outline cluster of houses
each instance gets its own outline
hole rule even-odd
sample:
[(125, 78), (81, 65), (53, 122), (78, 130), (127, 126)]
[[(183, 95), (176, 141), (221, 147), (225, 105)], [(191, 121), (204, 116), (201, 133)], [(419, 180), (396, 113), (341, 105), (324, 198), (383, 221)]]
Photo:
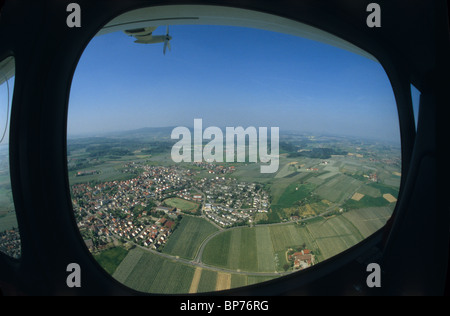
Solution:
[(223, 227), (229, 227), (235, 224), (240, 223), (244, 223), (248, 221), (251, 222), (251, 213), (246, 211), (242, 211), (236, 210), (219, 205), (213, 205), (209, 203), (206, 203), (203, 208), (204, 214), (205, 212), (206, 217), (213, 221), (217, 224)]
[(215, 164), (205, 161), (201, 161), (203, 162), (194, 162), (194, 165), (208, 171), (209, 174), (229, 174), (234, 172), (236, 167), (232, 166), (227, 166)]
[[(219, 225), (226, 227), (241, 223), (251, 222), (252, 215), (256, 212), (267, 212), (269, 205), (269, 194), (256, 184), (239, 182), (235, 179), (222, 176), (197, 179), (192, 175), (197, 175), (198, 171), (175, 166), (166, 167), (162, 166), (150, 166), (139, 163), (131, 162), (126, 164), (124, 170), (129, 173), (136, 173), (133, 179), (109, 181), (95, 184), (91, 183), (77, 184), (72, 186), (72, 195), (75, 214), (80, 231), (88, 232), (87, 236), (94, 236), (96, 249), (116, 238), (130, 240), (147, 247), (157, 249), (166, 242), (172, 231), (173, 220), (177, 218), (178, 214), (175, 209), (160, 205), (164, 199), (175, 196), (187, 200), (204, 203), (203, 211), (208, 218)], [(205, 168), (211, 168), (210, 164), (200, 165)], [(229, 170), (219, 166), (217, 170)], [(165, 218), (166, 222), (162, 223)]]
[(114, 238), (121, 239), (125, 241), (132, 241), (136, 243), (156, 250), (166, 243), (173, 230), (175, 222), (162, 216), (152, 224), (147, 225), (142, 223), (139, 219), (148, 215), (146, 211), (138, 216), (138, 219), (134, 218), (132, 213), (123, 218), (118, 217), (106, 212), (99, 212), (95, 215), (91, 215), (78, 222), (78, 226), (80, 230), (89, 232), (89, 236), (96, 236), (96, 242), (95, 246), (90, 237), (86, 244), (91, 251), (96, 249), (100, 250), (109, 242)]
[(155, 224), (145, 228), (141, 232), (136, 238), (136, 241), (140, 241), (138, 240), (141, 239), (141, 243), (145, 246), (157, 250), (158, 248), (166, 243), (169, 237), (172, 232), (172, 228), (175, 223), (171, 221), (164, 218), (160, 218)]
[(192, 193), (191, 191), (187, 189), (185, 189), (178, 191), (176, 194), (177, 197), (190, 201), (201, 202), (203, 198), (204, 197), (200, 194), (198, 193)]
[(203, 211), (208, 218), (217, 224), (223, 227), (228, 227), (240, 223), (251, 222), (252, 215), (257, 212), (267, 212), (269, 207), (269, 194), (263, 190), (256, 184), (239, 182), (235, 179), (222, 177), (215, 177), (209, 179), (205, 178), (201, 179), (197, 186), (205, 193), (206, 199), (205, 203), (203, 207)]
[(269, 206), (269, 194), (263, 190), (256, 183), (248, 183), (238, 182), (235, 178), (215, 177), (210, 179), (204, 178), (200, 180), (197, 186), (199, 188), (206, 194), (206, 203), (210, 203), (216, 205), (221, 205), (227, 208), (238, 209), (248, 209), (252, 211), (266, 211)]
[(378, 182), (378, 177), (376, 173), (372, 173), (368, 175), (364, 174), (363, 176), (373, 182)]
[(173, 195), (182, 190), (189, 185), (189, 181), (191, 173), (185, 169), (178, 169), (174, 167), (148, 166), (134, 163), (130, 163), (126, 165), (128, 171), (133, 168), (136, 169), (140, 168), (144, 171), (132, 179), (117, 181), (109, 181), (93, 185), (87, 184), (76, 184), (71, 187), (74, 205), (87, 210), (104, 210), (119, 209), (126, 213), (134, 207), (139, 205), (145, 207), (149, 200), (162, 200), (168, 196)]
[[(179, 191), (183, 191), (182, 185), (186, 178), (185, 174), (190, 171), (158, 166), (145, 166), (138, 164), (128, 163), (125, 170), (141, 168), (142, 172), (132, 179), (117, 181), (109, 181), (97, 184), (77, 184), (72, 186), (72, 199), (78, 226), (81, 232), (91, 239), (95, 236), (95, 242), (86, 243), (98, 249), (115, 238), (133, 241), (139, 244), (157, 249), (166, 242), (172, 231), (174, 222), (178, 215), (175, 209), (158, 206), (160, 199), (164, 199), (166, 195), (157, 193), (169, 188), (173, 190), (173, 194)], [(165, 213), (158, 217), (147, 213), (152, 210)], [(156, 224), (158, 229), (147, 227), (149, 224)], [(171, 220), (162, 217), (166, 217)]]

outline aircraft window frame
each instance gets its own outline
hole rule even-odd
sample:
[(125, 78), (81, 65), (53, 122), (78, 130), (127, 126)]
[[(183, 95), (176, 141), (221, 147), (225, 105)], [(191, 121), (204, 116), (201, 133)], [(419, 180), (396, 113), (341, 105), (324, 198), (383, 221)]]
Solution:
[[(386, 74), (389, 75), (389, 73), (382, 63), (375, 59), (375, 57), (364, 51), (366, 54), (366, 56), (379, 62)], [(403, 139), (401, 139), (402, 155), (401, 160), (402, 158), (402, 169), (404, 169), (403, 162), (404, 155), (403, 146)], [(119, 15), (106, 24), (104, 28), (99, 32), (96, 34), (100, 34), (110, 23), (112, 23), (110, 22), (123, 15)], [(338, 260), (336, 257), (343, 255), (349, 251), (345, 251), (341, 253), (327, 260), (335, 259)], [(135, 29), (139, 29), (139, 28), (141, 24), (137, 25), (131, 24), (134, 26), (130, 26), (130, 28)], [(396, 94), (396, 89), (395, 91), (393, 84), (392, 86), (391, 78), (389, 78), (392, 89), (394, 94)], [(401, 117), (400, 112), (398, 117), (400, 129), (401, 129)], [(175, 7), (178, 5), (167, 5), (169, 6), (164, 6), (165, 9), (171, 9), (168, 7)], [(363, 242), (360, 242), (348, 249), (349, 250), (353, 248), (357, 247)], [(397, 209), (397, 204), (396, 204), (392, 214), (393, 217)], [(401, 182), (399, 189), (399, 197), (402, 189), (402, 184)], [(381, 228), (380, 231), (385, 229), (388, 225), (387, 224)], [(90, 251), (86, 248), (87, 254), (88, 252), (90, 256), (91, 255)], [(148, 7), (143, 9), (149, 9), (149, 8), (153, 9), (156, 7)], [(398, 108), (399, 103), (396, 97), (396, 102)], [(270, 15), (278, 18), (277, 16), (270, 14)], [(402, 175), (404, 175), (404, 170), (402, 170)], [(190, 5), (188, 6), (195, 7), (195, 5), (194, 5)], [(402, 181), (403, 183), (403, 178), (407, 178), (402, 176)], [(127, 286), (121, 283), (121, 285), (127, 287)], [(296, 21), (290, 20), (292, 21), (296, 23), (298, 22)], [(357, 48), (356, 46), (357, 50), (359, 50), (358, 46)], [(344, 44), (346, 41), (343, 40)], [(96, 262), (95, 258), (93, 261)], [(232, 8), (233, 10), (237, 8)], [(165, 19), (169, 19), (171, 18), (167, 18)], [(159, 23), (162, 21), (158, 21)], [(326, 33), (328, 32), (322, 31)], [(125, 14), (128, 13), (127, 11)], [(236, 9), (239, 10), (241, 9)], [(283, 19), (285, 18), (280, 18)], [(270, 282), (272, 281), (267, 281)]]
[[(153, 295), (148, 293), (136, 291), (115, 280), (97, 262), (85, 245), (77, 227), (72, 205), (67, 167), (67, 111), (72, 80), (80, 58), (93, 37), (115, 18), (132, 10), (157, 7), (159, 3), (133, 0), (108, 6), (87, 0), (78, 0), (82, 10), (82, 27), (66, 27), (67, 3), (49, 1), (44, 5), (31, 0), (26, 0), (27, 10), (23, 10), (23, 3), (6, 1), (0, 16), (0, 57), (13, 52), (16, 59), (15, 96), (11, 116), (10, 142), (11, 178), (17, 217), (21, 231), (22, 255), (20, 262), (11, 263), (10, 258), (0, 253), (1, 278), (0, 285), (2, 293), (66, 295)], [(402, 174), (397, 203), (391, 218), (382, 229), (363, 241), (314, 267), (280, 278), (250, 286), (221, 292), (210, 292), (214, 295), (337, 295), (401, 294), (411, 292), (408, 286), (412, 283), (427, 293), (436, 292), (440, 284), (434, 280), (427, 283), (429, 272), (435, 277), (441, 276), (441, 242), (437, 237), (444, 235), (442, 223), (449, 220), (440, 209), (427, 208), (430, 217), (440, 219), (427, 226), (436, 229), (422, 240), (437, 241), (433, 248), (439, 256), (431, 256), (435, 269), (427, 262), (428, 271), (414, 267), (404, 260), (395, 267), (396, 262), (414, 251), (406, 252), (403, 247), (415, 233), (410, 227), (422, 226), (414, 222), (417, 208), (408, 207), (433, 189), (436, 176), (427, 172), (435, 166), (436, 146), (427, 131), (433, 130), (433, 107), (444, 105), (440, 99), (446, 91), (434, 76), (446, 72), (442, 52), (448, 52), (447, 31), (440, 28), (448, 22), (439, 9), (448, 7), (441, 3), (430, 6), (404, 8), (386, 0), (381, 6), (388, 9), (382, 29), (366, 29), (366, 3), (355, 3), (349, 6), (344, 1), (328, 4), (298, 1), (281, 6), (267, 2), (252, 1), (238, 4), (219, 1), (217, 5), (230, 9), (264, 13), (306, 24), (343, 39), (376, 58), (388, 76), (396, 100), (401, 139)], [(393, 288), (370, 289), (365, 286), (367, 263), (381, 257), (393, 265), (387, 267), (386, 276), (391, 278)], [(423, 89), (420, 136), (416, 139), (416, 133), (410, 82), (412, 78)], [(68, 265), (74, 261), (81, 266), (82, 287), (67, 287)], [(411, 18), (422, 17), (421, 11), (428, 17), (437, 17), (436, 24), (431, 25), (419, 19), (412, 22)], [(172, 8), (184, 6), (173, 0), (169, 0), (163, 5)], [(419, 41), (426, 51), (409, 49)], [(410, 270), (418, 274), (423, 279), (407, 277)], [(22, 41), (20, 34), (29, 34), (29, 41)], [(8, 23), (15, 20), (20, 15), (23, 23)], [(433, 200), (442, 199), (446, 192), (440, 187), (442, 194)], [(194, 7), (206, 1), (185, 4)], [(418, 38), (411, 37), (411, 32), (417, 32)], [(245, 16), (239, 16), (240, 21), (245, 20)], [(421, 181), (416, 181), (419, 173)], [(398, 274), (404, 278), (399, 281)]]

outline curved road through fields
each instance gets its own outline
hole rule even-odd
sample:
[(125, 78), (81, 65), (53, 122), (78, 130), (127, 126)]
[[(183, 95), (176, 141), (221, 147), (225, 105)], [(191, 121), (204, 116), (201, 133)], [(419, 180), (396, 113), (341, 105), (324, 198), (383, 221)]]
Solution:
[[(241, 229), (248, 226), (239, 226), (225, 229), (221, 228), (221, 229), (213, 233), (203, 240), (196, 254), (192, 260), (187, 259), (165, 253), (159, 252), (139, 245), (132, 243), (141, 249), (152, 253), (173, 261), (179, 262), (185, 264), (220, 272), (239, 274), (251, 275), (256, 276), (280, 276), (289, 274), (294, 271), (282, 272), (257, 272), (236, 270), (220, 267), (208, 265), (202, 262), (202, 258), (203, 252), (208, 242), (219, 234), (234, 229)], [(296, 222), (292, 221), (286, 221), (288, 222), (278, 223), (266, 224), (254, 225), (257, 226), (289, 225)], [(330, 206), (327, 210), (319, 215), (314, 216), (305, 220), (310, 220), (314, 218), (321, 217), (332, 211), (333, 211), (333, 207)], [(201, 217), (207, 219), (202, 213)]]
[[(191, 260), (172, 255), (165, 253), (160, 252), (132, 243), (137, 247), (143, 250), (159, 256), (163, 257), (172, 261), (179, 262), (185, 264), (220, 272), (239, 274), (251, 275), (256, 276), (280, 276), (292, 273), (292, 271), (286, 272), (257, 272), (236, 270), (220, 267), (208, 265), (202, 262), (201, 258), (205, 247), (208, 242), (213, 238), (219, 234), (232, 229), (238, 229), (243, 227), (235, 227), (224, 230), (220, 230), (213, 233), (203, 240), (203, 241), (198, 249), (194, 259)], [(274, 225), (272, 224), (265, 224), (268, 225)]]
[[(165, 253), (159, 252), (139, 245), (133, 242), (130, 242), (137, 247), (143, 250), (176, 262), (194, 266), (220, 272), (249, 275), (258, 276), (280, 276), (289, 274), (294, 271), (282, 272), (257, 272), (236, 270), (220, 267), (208, 265), (202, 262), (202, 258), (203, 252), (208, 242), (219, 234), (234, 229), (241, 229), (248, 226), (239, 226), (225, 229), (219, 226), (214, 225), (220, 229), (213, 233), (203, 240), (196, 254), (192, 260), (187, 259)], [(310, 220), (318, 217), (322, 217), (328, 213), (332, 211), (335, 206), (334, 204), (328, 208), (322, 213), (318, 215), (305, 219), (306, 220)], [(288, 222), (266, 224), (254, 225), (255, 226), (262, 226), (285, 225), (295, 223), (295, 221), (286, 221)], [(201, 217), (211, 223), (215, 223), (207, 218), (202, 211)]]
[(280, 276), (292, 273), (292, 271), (288, 272), (255, 272), (235, 270), (213, 266), (208, 265), (201, 262), (201, 254), (205, 245), (206, 245), (206, 241), (210, 239), (219, 233), (224, 231), (219, 231), (207, 237), (200, 247), (202, 250), (197, 252), (196, 257), (192, 260), (190, 260), (176, 256), (171, 255), (164, 253), (158, 252), (154, 250), (143, 247), (144, 246), (137, 245), (135, 246), (141, 249), (152, 253), (173, 261), (202, 268), (207, 269), (214, 271), (221, 272), (237, 274), (241, 274), (257, 276)]

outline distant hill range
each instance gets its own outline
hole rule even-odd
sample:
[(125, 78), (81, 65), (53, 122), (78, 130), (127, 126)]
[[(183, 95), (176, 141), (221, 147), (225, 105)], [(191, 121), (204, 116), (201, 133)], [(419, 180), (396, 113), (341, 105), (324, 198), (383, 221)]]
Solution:
[(105, 133), (101, 136), (107, 137), (124, 138), (152, 138), (160, 140), (166, 139), (170, 139), (171, 132), (176, 127), (146, 127), (132, 130), (112, 132)]
[(87, 133), (85, 134), (69, 135), (68, 139), (69, 143), (76, 142), (94, 141), (94, 140), (102, 142), (114, 142), (118, 140), (130, 139), (137, 140), (147, 141), (162, 140), (171, 140), (170, 136), (172, 131), (174, 127), (147, 127), (131, 130), (121, 131), (107, 132)]

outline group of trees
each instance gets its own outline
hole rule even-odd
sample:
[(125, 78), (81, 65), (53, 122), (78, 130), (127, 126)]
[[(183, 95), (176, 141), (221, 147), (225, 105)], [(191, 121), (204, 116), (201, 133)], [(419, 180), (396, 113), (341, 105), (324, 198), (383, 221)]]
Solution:
[(90, 158), (99, 158), (107, 156), (119, 156), (132, 155), (132, 152), (129, 150), (124, 148), (111, 146), (112, 145), (103, 144), (102, 145), (90, 146), (86, 147), (86, 152), (88, 152)]

